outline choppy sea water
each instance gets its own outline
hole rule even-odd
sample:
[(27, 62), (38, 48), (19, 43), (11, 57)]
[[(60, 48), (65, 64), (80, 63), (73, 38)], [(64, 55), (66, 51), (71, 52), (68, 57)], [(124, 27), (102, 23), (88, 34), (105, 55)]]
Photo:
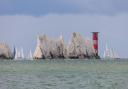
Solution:
[(103, 60), (105, 61), (97, 60), (50, 60), (30, 61), (23, 61), (5, 60), (1, 60), (0, 63), (0, 89), (128, 89), (128, 60)]

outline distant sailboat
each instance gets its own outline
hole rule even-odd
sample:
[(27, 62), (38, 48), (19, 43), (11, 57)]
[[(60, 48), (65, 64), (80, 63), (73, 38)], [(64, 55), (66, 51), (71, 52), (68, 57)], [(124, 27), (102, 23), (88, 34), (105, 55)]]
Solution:
[(15, 51), (15, 55), (14, 59), (16, 60), (20, 60), (24, 59), (24, 55), (23, 48), (19, 49), (16, 48)]
[(21, 48), (20, 52), (21, 50), (21, 58), (24, 59), (24, 55), (23, 48)]
[(18, 49), (16, 47), (16, 51), (14, 60), (18, 60), (20, 57), (20, 53)]
[(107, 45), (106, 45), (103, 57), (105, 58), (109, 58), (110, 56), (110, 51)]
[(16, 49), (14, 45), (13, 54), (13, 58), (15, 58), (16, 54)]
[(28, 57), (29, 60), (33, 60), (33, 56), (31, 50), (30, 51)]

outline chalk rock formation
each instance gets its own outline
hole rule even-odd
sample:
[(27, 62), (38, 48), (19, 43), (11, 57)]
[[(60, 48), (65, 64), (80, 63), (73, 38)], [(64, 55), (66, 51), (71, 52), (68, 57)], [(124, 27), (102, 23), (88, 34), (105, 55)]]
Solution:
[(46, 59), (60, 58), (64, 58), (64, 56), (65, 52), (64, 54), (65, 50), (64, 52), (65, 47), (63, 38), (61, 35), (59, 39), (51, 39), (49, 38), (45, 35), (41, 36), (38, 36), (38, 40), (36, 49), (34, 54), (34, 58), (37, 59), (41, 58)]
[(4, 43), (0, 43), (0, 59), (8, 59), (12, 58), (12, 54), (10, 49), (8, 45)]
[(92, 40), (88, 40), (83, 38), (79, 33), (75, 33), (75, 31), (72, 35), (72, 37), (70, 43), (71, 44), (65, 45), (64, 41), (63, 36), (59, 36), (61, 37), (58, 39), (52, 39), (46, 36), (47, 35), (38, 36), (37, 41), (37, 46), (35, 50), (34, 55), (33, 54), (34, 59), (49, 59), (64, 58), (77, 58), (81, 59), (86, 58), (95, 58), (95, 52), (93, 47), (93, 43)]
[(94, 51), (92, 41), (84, 39), (79, 33), (75, 33), (75, 31), (72, 35), (71, 41), (69, 45), (68, 46), (68, 57), (71, 58), (81, 58), (79, 59), (84, 58), (89, 58), (95, 56), (94, 53), (95, 55)]
[(38, 35), (37, 40), (37, 45), (34, 53), (33, 56), (34, 59), (41, 59), (42, 58), (42, 54), (41, 47), (40, 37)]

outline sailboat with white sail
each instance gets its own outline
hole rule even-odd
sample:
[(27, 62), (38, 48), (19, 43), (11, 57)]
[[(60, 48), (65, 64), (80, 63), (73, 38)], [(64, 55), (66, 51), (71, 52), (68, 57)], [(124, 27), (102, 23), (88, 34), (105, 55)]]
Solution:
[(28, 59), (31, 60), (33, 60), (33, 56), (31, 50), (30, 50), (28, 55)]
[(19, 49), (16, 48), (15, 51), (15, 55), (14, 60), (20, 60), (24, 59), (24, 55), (23, 48)]

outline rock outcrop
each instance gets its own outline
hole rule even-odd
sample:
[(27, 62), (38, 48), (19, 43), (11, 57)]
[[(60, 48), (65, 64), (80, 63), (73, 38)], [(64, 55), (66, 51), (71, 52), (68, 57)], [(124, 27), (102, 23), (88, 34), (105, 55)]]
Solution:
[(0, 43), (0, 59), (11, 59), (12, 58), (12, 54), (10, 49), (8, 45), (4, 43)]
[(79, 33), (74, 32), (72, 35), (72, 37), (70, 43), (67, 45), (65, 45), (64, 41), (63, 36), (59, 36), (61, 37), (58, 39), (52, 39), (46, 36), (47, 35), (39, 36), (38, 35), (37, 42), (37, 46), (34, 53), (33, 57), (36, 59), (55, 59), (60, 58), (58, 59), (63, 58), (71, 58), (76, 59), (76, 58), (80, 59), (89, 58), (96, 58), (95, 51), (93, 47), (93, 43), (92, 40), (88, 40), (83, 38)]
[(58, 39), (54, 40), (56, 39), (53, 39), (49, 38), (45, 35), (41, 36), (38, 36), (37, 41), (37, 45), (36, 49), (34, 53), (34, 57), (35, 59), (39, 59), (43, 58), (45, 59), (48, 58), (46, 59), (60, 58), (64, 58), (65, 54), (64, 52), (65, 48), (64, 41), (62, 36)]
[(68, 50), (67, 48), (68, 52), (68, 57), (71, 58), (77, 58), (81, 59), (86, 58), (90, 58), (95, 57), (95, 55), (92, 41), (90, 40), (84, 39), (79, 33), (75, 33), (75, 31), (72, 35), (71, 41), (69, 45), (68, 46)]

